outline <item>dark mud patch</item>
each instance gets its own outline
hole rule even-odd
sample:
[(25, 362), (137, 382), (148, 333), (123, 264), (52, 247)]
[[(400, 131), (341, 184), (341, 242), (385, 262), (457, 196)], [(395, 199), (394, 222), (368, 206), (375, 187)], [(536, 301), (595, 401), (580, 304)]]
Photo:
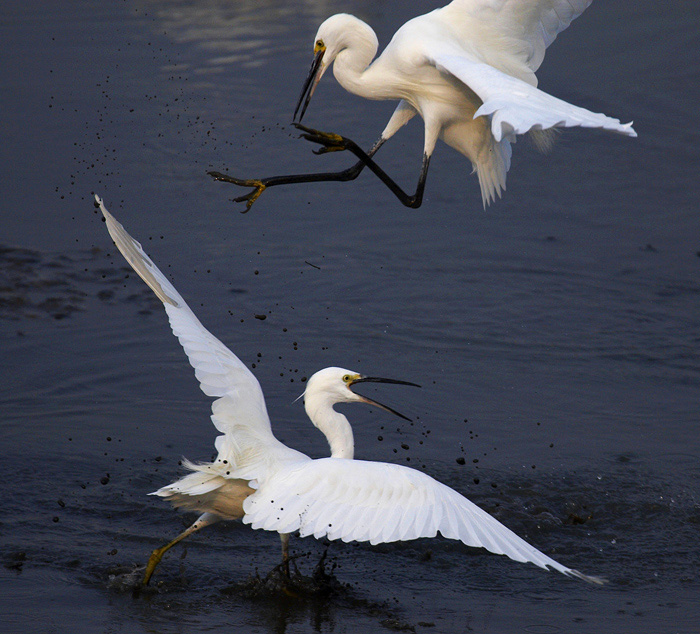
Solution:
[(148, 289), (140, 289), (136, 292), (126, 291), (124, 282), (131, 270), (124, 266), (115, 266), (112, 258), (107, 251), (97, 248), (75, 252), (69, 255), (45, 253), (25, 248), (0, 245), (0, 319), (19, 321), (25, 319), (65, 319), (77, 312), (85, 310), (88, 300), (95, 299), (104, 302), (120, 299), (136, 303), (140, 310), (148, 312), (159, 308), (160, 304)]

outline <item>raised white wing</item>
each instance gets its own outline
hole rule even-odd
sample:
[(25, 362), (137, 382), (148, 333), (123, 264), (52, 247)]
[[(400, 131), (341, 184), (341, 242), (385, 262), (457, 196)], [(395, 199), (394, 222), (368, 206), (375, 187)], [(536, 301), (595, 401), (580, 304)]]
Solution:
[(108, 211), (99, 197), (94, 196), (106, 221), (107, 228), (117, 247), (132, 267), (164, 304), (173, 332), (177, 336), (187, 355), (203, 392), (208, 396), (219, 397), (212, 405), (212, 420), (217, 429), (227, 436), (217, 440), (217, 448), (226, 447), (230, 453), (245, 451), (251, 443), (282, 445), (273, 436), (263, 394), (259, 382), (246, 366), (223, 344), (203, 326), (173, 286), (143, 250), (140, 243), (133, 239)]
[(632, 127), (632, 122), (623, 124), (617, 119), (576, 106), (554, 97), (523, 81), (500, 71), (487, 64), (475, 61), (464, 56), (442, 53), (438, 53), (431, 59), (437, 68), (453, 75), (475, 92), (483, 102), (474, 116), (491, 116), (491, 132), (497, 141), (511, 137), (515, 134), (523, 134), (533, 129), (546, 129), (556, 127), (576, 127), (601, 128), (636, 138), (636, 133)]
[(468, 16), (471, 23), (475, 22), (479, 24), (484, 32), (496, 34), (515, 45), (510, 48), (518, 50), (518, 54), (532, 71), (536, 71), (542, 63), (546, 49), (556, 38), (558, 34), (564, 30), (591, 4), (592, 0), (454, 0), (445, 8), (452, 12)]
[(254, 528), (290, 533), (298, 530), (301, 536), (325, 537), (346, 541), (368, 541), (372, 544), (436, 536), (439, 531), (444, 537), (460, 540), (471, 547), (483, 547), (496, 554), (504, 554), (517, 561), (528, 562), (594, 583), (603, 583), (598, 579), (565, 567), (536, 549), (460, 494), (421, 472), (395, 464), (331, 458), (308, 461), (279, 472), (263, 483), (257, 491), (245, 500), (243, 521)]

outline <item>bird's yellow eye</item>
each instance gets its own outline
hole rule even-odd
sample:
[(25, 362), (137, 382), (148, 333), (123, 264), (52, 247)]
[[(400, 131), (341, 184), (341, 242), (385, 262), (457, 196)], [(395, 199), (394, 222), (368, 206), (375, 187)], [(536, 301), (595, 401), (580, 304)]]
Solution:
[(323, 41), (319, 39), (315, 44), (314, 51), (314, 53), (317, 53), (322, 50), (325, 50), (325, 45)]
[(352, 378), (351, 375), (344, 375), (342, 380), (344, 381), (342, 382), (348, 383), (350, 382)]

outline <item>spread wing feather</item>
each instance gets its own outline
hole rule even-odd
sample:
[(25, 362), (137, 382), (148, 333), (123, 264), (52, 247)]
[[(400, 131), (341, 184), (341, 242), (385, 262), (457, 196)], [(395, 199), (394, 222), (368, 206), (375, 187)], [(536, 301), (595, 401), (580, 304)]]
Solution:
[(252, 463), (261, 460), (266, 453), (273, 457), (284, 455), (288, 452), (296, 457), (302, 456), (278, 442), (273, 436), (263, 394), (259, 382), (246, 366), (221, 342), (204, 327), (171, 283), (152, 261), (140, 245), (108, 211), (99, 197), (95, 196), (106, 221), (108, 230), (117, 247), (135, 271), (163, 302), (174, 334), (180, 341), (204, 393), (209, 396), (218, 397), (212, 406), (212, 420), (216, 428), (225, 435), (217, 439), (217, 448), (228, 457), (232, 467), (244, 469)]
[(440, 69), (453, 75), (476, 93), (483, 102), (476, 112), (474, 116), (490, 116), (492, 133), (496, 141), (512, 138), (514, 134), (523, 134), (533, 129), (537, 130), (558, 127), (578, 127), (601, 128), (629, 136), (636, 136), (631, 123), (623, 124), (617, 119), (576, 106), (554, 97), (519, 79), (502, 72), (487, 64), (475, 61), (464, 56), (442, 53), (434, 56), (432, 61)]
[(591, 4), (592, 0), (455, 0), (446, 7), (449, 11), (468, 16), (471, 21), (477, 21), (485, 32), (497, 33), (501, 37), (514, 42), (513, 50), (518, 50), (523, 60), (533, 72), (537, 70), (543, 61), (546, 49), (556, 38), (558, 34), (564, 30)]
[(445, 537), (459, 540), (469, 546), (483, 548), (521, 562), (529, 562), (546, 569), (551, 569), (595, 583), (601, 583), (600, 579), (583, 575), (577, 571), (567, 568), (533, 547), (462, 495), (421, 472), (394, 464), (331, 458), (307, 461), (280, 472), (260, 485), (259, 489), (244, 502), (244, 521), (254, 528), (284, 532), (298, 531), (302, 537), (310, 535), (346, 541), (368, 541), (373, 544), (435, 536), (439, 532)]

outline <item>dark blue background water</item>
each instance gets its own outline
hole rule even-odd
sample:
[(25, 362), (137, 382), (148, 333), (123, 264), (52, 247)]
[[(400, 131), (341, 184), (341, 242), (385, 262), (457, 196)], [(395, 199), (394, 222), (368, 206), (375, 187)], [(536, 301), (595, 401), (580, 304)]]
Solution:
[[(350, 11), (374, 25), (383, 47), (402, 22), (439, 2), (132, 1), (101, 3), (75, 0), (4, 5), (0, 10), (0, 181), (0, 341), (3, 371), (0, 386), (2, 517), (0, 521), (0, 619), (5, 632), (376, 632), (407, 625), (419, 632), (695, 632), (700, 624), (700, 497), (700, 222), (698, 218), (698, 84), (700, 24), (688, 3), (598, 1), (553, 44), (539, 73), (542, 88), (568, 101), (636, 123), (638, 140), (576, 129), (562, 134), (552, 154), (542, 157), (523, 141), (516, 146), (505, 198), (485, 211), (468, 162), (443, 144), (437, 147), (422, 209), (406, 210), (369, 173), (354, 182), (269, 189), (246, 216), (229, 201), (235, 188), (209, 180), (205, 170), (227, 168), (244, 178), (346, 166), (350, 156), (315, 156), (288, 123), (310, 60), (316, 25), (333, 12)], [(146, 494), (178, 476), (180, 456), (206, 461), (214, 450), (208, 398), (202, 396), (156, 299), (126, 268), (92, 207), (95, 191), (181, 290), (207, 327), (256, 370), (279, 438), (318, 458), (328, 447), (294, 400), (303, 389), (302, 378), (329, 364), (421, 383), (423, 390), (383, 388), (380, 398), (416, 419), (413, 425), (368, 408), (348, 406), (360, 458), (394, 461), (422, 469), (460, 491), (561, 563), (610, 579), (602, 590), (441, 539), (382, 546), (333, 544), (328, 554), (345, 589), (327, 601), (252, 601), (236, 585), (278, 563), (278, 537), (236, 524), (212, 526), (164, 559), (154, 592), (135, 598), (115, 582), (189, 521)], [(395, 105), (352, 98), (329, 77), (320, 85), (305, 121), (371, 145)], [(416, 181), (423, 129), (416, 120), (382, 150), (380, 163), (408, 187)], [(292, 541), (309, 570), (324, 547), (311, 539)]]

